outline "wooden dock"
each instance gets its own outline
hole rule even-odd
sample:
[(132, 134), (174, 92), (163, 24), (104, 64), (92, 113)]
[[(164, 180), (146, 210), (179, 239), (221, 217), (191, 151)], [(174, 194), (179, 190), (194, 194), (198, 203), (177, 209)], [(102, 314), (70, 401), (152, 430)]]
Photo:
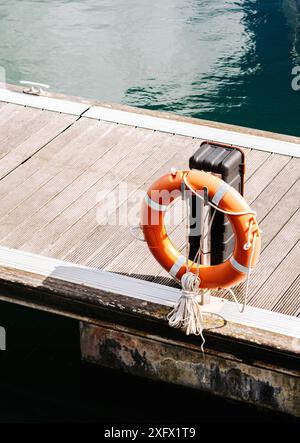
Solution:
[[(149, 253), (147, 246), (133, 238), (127, 226), (99, 226), (97, 219), (97, 194), (110, 188), (113, 194), (120, 182), (128, 183), (131, 198), (147, 188), (156, 178), (165, 173), (172, 167), (187, 168), (189, 158), (199, 146), (201, 139), (111, 122), (97, 118), (96, 108), (80, 104), (78, 111), (74, 102), (74, 111), (80, 115), (74, 115), (3, 102), (0, 95), (0, 245), (123, 274), (165, 284), (173, 284), (172, 280)], [(263, 249), (260, 264), (252, 277), (249, 300), (251, 305), (295, 316), (300, 316), (300, 305), (298, 297), (300, 285), (300, 214), (299, 210), (300, 192), (300, 158), (253, 149), (246, 149), (246, 199), (257, 213), (263, 236)], [(290, 137), (282, 137), (286, 142)]]
[[(128, 183), (130, 201), (134, 201), (158, 177), (174, 167), (187, 168), (189, 159), (204, 138), (242, 146), (246, 156), (246, 199), (257, 213), (263, 236), (263, 248), (260, 262), (251, 279), (249, 304), (254, 310), (244, 322), (245, 328), (255, 328), (255, 334), (241, 330), (242, 321), (232, 314), (234, 307), (230, 308), (227, 316), (233, 324), (211, 332), (211, 337), (234, 339), (238, 341), (287, 353), (289, 361), (299, 355), (299, 325), (300, 309), (299, 291), (300, 285), (300, 138), (286, 136), (114, 105), (57, 96), (41, 97), (31, 96), (14, 87), (5, 88), (2, 84), (0, 96), (0, 266), (1, 298), (73, 316), (84, 321), (81, 328), (85, 359), (103, 362), (105, 358), (95, 354), (95, 350), (89, 343), (91, 334), (103, 343), (103, 327), (106, 331), (106, 342), (118, 338), (130, 347), (128, 328), (142, 330), (140, 318), (148, 317), (147, 338), (134, 341), (133, 347), (143, 347), (151, 353), (153, 349), (149, 344), (149, 335), (158, 334), (155, 324), (159, 323), (167, 337), (165, 321), (166, 308), (176, 301), (178, 291), (170, 277), (155, 261), (144, 244), (133, 238), (128, 226), (100, 225), (97, 220), (99, 193), (108, 190), (116, 194), (119, 183)], [(262, 334), (265, 313), (261, 318), (260, 327), (250, 322), (262, 312), (256, 307), (279, 314), (269, 319), (271, 324), (279, 324), (278, 329), (266, 326), (266, 333)], [(283, 394), (276, 399), (279, 409), (294, 413), (295, 407), (290, 392), (287, 400)], [(299, 385), (299, 378), (295, 371), (295, 363), (289, 363), (283, 372), (289, 373), (293, 380), (293, 390)], [(121, 274), (114, 277), (109, 274), (94, 274), (91, 268)], [(119, 322), (124, 329), (120, 333), (120, 327), (109, 328), (120, 316), (126, 320)], [(176, 330), (170, 340), (184, 340)], [(195, 354), (195, 339), (186, 339)], [(100, 288), (94, 282), (95, 278), (107, 282)], [(100, 289), (110, 295), (107, 299), (99, 297)], [(121, 200), (117, 212), (121, 212), (127, 202)], [(118, 288), (122, 297), (122, 303), (116, 299)], [(238, 289), (238, 296), (242, 297), (244, 286)], [(287, 324), (291, 325), (291, 332), (284, 333)], [(210, 385), (203, 383), (202, 389), (211, 389)], [(179, 238), (180, 230), (175, 230), (174, 236)], [(232, 392), (226, 395), (237, 398), (237, 394)], [(50, 300), (44, 295), (51, 292)], [(264, 405), (271, 406), (266, 399)], [(173, 381), (171, 376), (165, 380)]]

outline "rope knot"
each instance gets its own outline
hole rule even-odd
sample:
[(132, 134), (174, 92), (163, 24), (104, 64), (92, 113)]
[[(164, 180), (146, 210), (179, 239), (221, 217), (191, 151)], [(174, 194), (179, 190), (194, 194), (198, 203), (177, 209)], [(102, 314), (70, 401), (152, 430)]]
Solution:
[(181, 281), (181, 283), (183, 291), (198, 292), (200, 287), (201, 282), (200, 278), (193, 273), (191, 272), (187, 272), (182, 276)]
[(169, 313), (167, 318), (170, 326), (183, 329), (187, 335), (193, 334), (200, 335), (203, 341), (202, 347), (205, 341), (203, 334), (203, 319), (200, 305), (198, 302), (197, 298), (199, 294), (200, 280), (197, 276), (190, 272), (186, 272), (181, 279), (182, 285), (182, 289), (181, 296), (171, 312)]

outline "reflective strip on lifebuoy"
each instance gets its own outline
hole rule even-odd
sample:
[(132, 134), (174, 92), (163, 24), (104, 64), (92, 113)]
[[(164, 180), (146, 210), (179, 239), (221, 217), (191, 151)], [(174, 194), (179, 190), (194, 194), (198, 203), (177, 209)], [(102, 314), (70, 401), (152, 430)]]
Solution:
[(148, 206), (149, 206), (153, 209), (157, 211), (166, 211), (168, 209), (168, 205), (162, 205), (158, 203), (157, 203), (148, 196), (148, 194), (146, 194), (145, 199), (146, 202)]
[(179, 256), (176, 262), (174, 263), (169, 271), (170, 275), (175, 278), (177, 274), (183, 265), (186, 261), (186, 257), (182, 256)]
[[(201, 288), (215, 289), (232, 287), (245, 279), (249, 271), (250, 259), (252, 253), (252, 268), (258, 262), (261, 245), (261, 238), (258, 226), (250, 207), (242, 196), (222, 180), (214, 175), (197, 170), (179, 171), (167, 174), (159, 179), (150, 187), (142, 204), (141, 217), (141, 225), (145, 239), (153, 255), (168, 273), (179, 280), (186, 271), (186, 258), (178, 252), (168, 237), (164, 223), (165, 213), (170, 203), (181, 193), (184, 174), (192, 190), (197, 191), (207, 188), (210, 201), (224, 211), (235, 213), (244, 213), (240, 215), (228, 215), (235, 235), (235, 245), (232, 257), (222, 264), (208, 266), (200, 265)], [(255, 234), (256, 238), (255, 249), (243, 247), (249, 240), (251, 245)], [(189, 260), (189, 267), (191, 272), (197, 273), (197, 265)], [(251, 228), (250, 238), (247, 234)], [(176, 195), (173, 191), (178, 191)]]
[(242, 273), (248, 274), (249, 272), (249, 267), (244, 266), (237, 262), (236, 260), (232, 255), (229, 260), (232, 266), (237, 270)]
[(222, 181), (222, 182), (219, 187), (217, 191), (213, 197), (211, 201), (217, 206), (218, 206), (224, 195), (230, 189), (230, 185)]

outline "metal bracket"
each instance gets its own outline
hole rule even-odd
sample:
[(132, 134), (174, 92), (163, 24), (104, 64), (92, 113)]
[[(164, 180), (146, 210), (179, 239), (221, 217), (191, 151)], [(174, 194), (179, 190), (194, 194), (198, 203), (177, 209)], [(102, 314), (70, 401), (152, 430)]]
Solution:
[(184, 182), (185, 181), (182, 181), (180, 186), (181, 196), (182, 200), (185, 200), (186, 198), (186, 186)]
[(48, 92), (43, 89), (49, 89), (50, 87), (49, 85), (35, 82), (22, 80), (21, 79), (20, 84), (27, 85), (31, 86), (29, 87), (24, 89), (23, 92), (24, 93), (32, 95), (43, 96), (49, 95), (48, 94)]
[(204, 290), (202, 291), (201, 292), (201, 299), (199, 303), (202, 305), (210, 304), (211, 300), (211, 291), (209, 290)]
[(208, 188), (206, 187), (203, 188), (204, 205), (204, 206), (208, 206), (209, 204), (209, 199)]
[[(210, 232), (208, 232), (208, 228), (209, 224), (208, 222), (209, 216), (211, 209), (209, 203), (208, 188), (204, 187), (202, 192), (203, 198), (200, 203), (201, 207), (200, 213), (201, 223), (201, 232), (205, 239), (202, 246), (203, 249), (200, 260), (201, 265), (208, 266), (210, 265)], [(202, 305), (209, 304), (211, 299), (210, 295), (210, 290), (202, 290), (201, 293), (201, 299), (200, 304)]]

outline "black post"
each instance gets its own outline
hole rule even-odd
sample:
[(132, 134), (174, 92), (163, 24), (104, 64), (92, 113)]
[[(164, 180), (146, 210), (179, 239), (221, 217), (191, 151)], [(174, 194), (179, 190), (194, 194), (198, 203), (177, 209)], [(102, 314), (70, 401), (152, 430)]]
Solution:
[[(243, 195), (244, 191), (244, 186), (245, 164), (244, 154), (240, 148), (217, 143), (214, 143), (205, 141), (201, 143), (200, 147), (190, 159), (189, 164), (190, 169), (196, 169), (210, 172), (219, 176), (227, 183)], [(234, 235), (230, 223), (225, 215), (217, 211), (211, 228), (210, 247), (210, 263), (213, 265), (226, 261), (231, 255), (234, 247)], [(193, 196), (191, 200), (191, 210), (190, 233), (189, 239), (190, 243), (190, 251), (189, 258), (193, 260), (199, 248), (200, 236), (199, 227), (200, 213), (201, 209), (199, 199)], [(198, 232), (194, 229), (197, 225)]]

